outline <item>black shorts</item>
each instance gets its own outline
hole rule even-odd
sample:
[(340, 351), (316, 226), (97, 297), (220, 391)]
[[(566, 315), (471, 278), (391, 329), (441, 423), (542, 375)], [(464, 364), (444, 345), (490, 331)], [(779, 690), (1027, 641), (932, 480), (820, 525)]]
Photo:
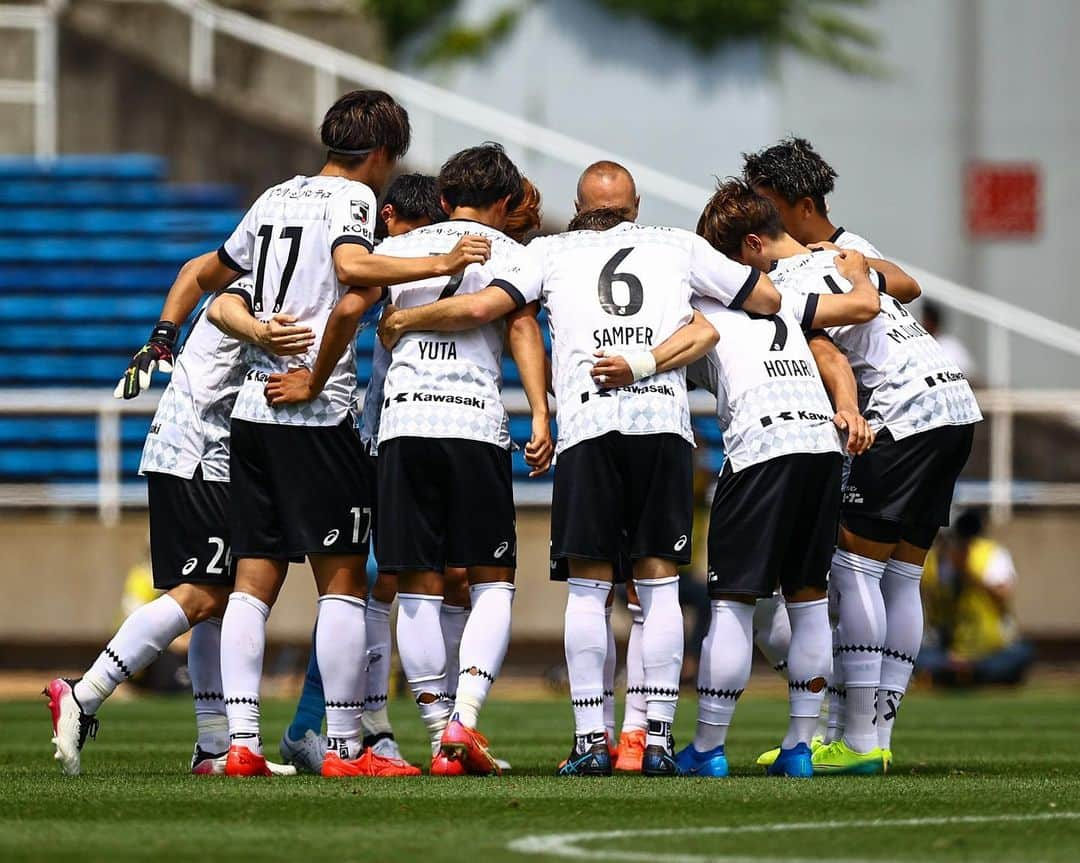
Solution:
[[(842, 522), (857, 535), (876, 534), (864, 538), (882, 541), (894, 541), (921, 533), (932, 535), (937, 528), (948, 524), (956, 482), (970, 455), (974, 433), (974, 424), (958, 426), (943, 426), (896, 441), (886, 429), (879, 434), (870, 450), (853, 460), (842, 499)], [(865, 526), (868, 522), (885, 522), (883, 534)]]
[[(633, 563), (627, 551), (622, 551), (613, 562), (613, 584), (625, 584), (633, 579)], [(566, 583), (570, 576), (569, 558), (564, 557), (559, 559), (551, 558), (550, 563), (550, 581)]]
[(379, 444), (378, 479), (379, 522), (378, 561), (380, 571), (431, 570), (441, 572), (447, 567), (516, 567), (516, 524), (510, 451), (493, 444), (465, 439), (398, 437)]
[(154, 586), (160, 590), (168, 590), (185, 583), (230, 586), (234, 583), (234, 567), (231, 562), (229, 511), (230, 483), (206, 481), (199, 467), (190, 479), (159, 473), (147, 473), (152, 573)]
[(786, 596), (808, 587), (824, 592), (836, 540), (841, 493), (840, 484), (842, 458), (839, 453), (795, 454), (775, 458), (734, 472), (729, 460), (720, 475), (713, 500), (708, 539), (708, 587), (711, 595), (736, 594), (764, 598), (772, 595), (778, 585)]
[(555, 469), (552, 510), (551, 559), (557, 561), (564, 558), (616, 561), (624, 552), (632, 560), (656, 556), (682, 565), (690, 562), (693, 518), (693, 470), (691, 445), (678, 434), (627, 435), (612, 432), (575, 444), (559, 454)]
[(367, 557), (374, 513), (375, 495), (374, 467), (351, 421), (328, 427), (287, 426), (232, 420), (230, 475), (232, 490), (231, 520), (234, 557), (249, 557), (299, 561), (309, 554), (357, 555)]

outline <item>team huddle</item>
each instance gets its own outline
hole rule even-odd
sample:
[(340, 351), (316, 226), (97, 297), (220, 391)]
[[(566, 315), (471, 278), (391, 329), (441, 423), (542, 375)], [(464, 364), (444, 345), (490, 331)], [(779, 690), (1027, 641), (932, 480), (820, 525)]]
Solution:
[[(616, 162), (599, 162), (584, 169), (567, 231), (523, 242), (540, 227), (540, 193), (496, 143), (451, 155), (437, 176), (391, 175), (411, 140), (408, 113), (385, 92), (353, 91), (330, 107), (319, 130), (328, 158), (319, 175), (294, 177), (263, 192), (221, 248), (187, 262), (168, 293), (159, 322), (116, 389), (119, 397), (136, 398), (156, 370), (173, 371), (147, 436), (139, 472), (147, 476), (153, 577), (162, 595), (131, 614), (81, 680), (55, 679), (47, 686), (57, 758), (66, 774), (80, 773), (82, 747), (98, 730), (97, 710), (113, 691), (186, 631), (198, 735), (190, 771), (230, 775), (415, 776), (422, 770), (401, 756), (388, 715), (391, 607), (396, 597), (398, 658), (431, 741), (431, 775), (498, 775), (509, 768), (479, 731), (480, 714), (509, 646), (517, 551), (509, 418), (501, 397), (503, 350), (516, 364), (532, 417), (525, 459), (534, 478), (554, 467), (550, 576), (567, 584), (564, 637), (575, 737), (558, 775), (727, 776), (726, 738), (757, 647), (788, 680), (790, 723), (780, 746), (758, 758), (771, 776), (886, 772), (892, 760), (891, 733), (923, 635), (919, 582), (927, 552), (944, 524), (981, 415), (968, 382), (903, 305), (920, 295), (917, 282), (863, 239), (831, 223), (825, 201), (837, 175), (805, 141), (790, 138), (746, 158), (742, 178), (721, 182), (692, 231), (639, 224), (634, 178)], [(712, 392), (725, 449), (707, 536), (711, 618), (699, 669), (697, 730), (692, 743), (677, 751), (672, 735), (684, 654), (677, 570), (691, 561), (694, 444), (687, 385)], [(275, 763), (263, 754), (259, 695), (268, 620), (290, 564), (308, 559), (320, 596), (305, 687)], [(611, 609), (615, 583), (625, 583), (633, 622), (626, 660), (626, 711), (616, 734)], [(356, 333), (369, 325), (379, 328), (373, 355), (358, 356)], [(379, 574), (369, 592), (366, 565), (372, 543)], [(179, 329), (201, 304), (180, 353)], [(550, 331), (550, 358), (537, 316), (543, 308)], [(553, 393), (558, 433), (553, 435), (548, 395)]]

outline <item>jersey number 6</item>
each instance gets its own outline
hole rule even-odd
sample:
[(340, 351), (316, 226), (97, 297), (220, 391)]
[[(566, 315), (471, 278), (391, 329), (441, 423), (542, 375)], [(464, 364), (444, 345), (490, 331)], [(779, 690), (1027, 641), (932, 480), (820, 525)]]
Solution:
[[(607, 314), (618, 316), (633, 316), (640, 310), (643, 303), (643, 286), (639, 278), (631, 273), (616, 271), (618, 267), (633, 250), (633, 247), (619, 250), (602, 268), (598, 283), (598, 294), (600, 305)], [(626, 302), (616, 302), (613, 285), (617, 282), (622, 282), (625, 286)]]

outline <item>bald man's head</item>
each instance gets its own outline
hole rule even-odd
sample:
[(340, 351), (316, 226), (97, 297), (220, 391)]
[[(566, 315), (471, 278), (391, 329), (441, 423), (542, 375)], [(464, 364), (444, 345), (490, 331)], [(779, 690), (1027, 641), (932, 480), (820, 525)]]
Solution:
[(618, 163), (604, 160), (596, 162), (585, 169), (578, 182), (575, 209), (579, 212), (603, 208), (611, 208), (623, 210), (631, 221), (636, 220), (638, 213), (639, 199), (633, 177), (627, 169)]

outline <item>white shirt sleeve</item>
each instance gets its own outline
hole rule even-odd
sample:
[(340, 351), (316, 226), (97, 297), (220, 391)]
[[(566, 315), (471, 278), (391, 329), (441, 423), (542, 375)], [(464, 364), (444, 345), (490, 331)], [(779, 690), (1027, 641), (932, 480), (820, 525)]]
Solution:
[(542, 245), (535, 240), (528, 246), (523, 248), (508, 258), (494, 273), (490, 286), (502, 288), (514, 301), (518, 308), (539, 300), (542, 294), (543, 284), (543, 256)]
[(329, 238), (331, 253), (339, 246), (345, 244), (358, 244), (364, 246), (370, 253), (374, 248), (377, 205), (373, 191), (361, 182), (351, 182), (347, 188), (337, 193), (331, 200), (328, 206)]
[(734, 309), (739, 309), (752, 291), (761, 273), (751, 266), (737, 263), (715, 249), (705, 239), (692, 234), (690, 257), (690, 287), (693, 294), (713, 298)]
[(802, 330), (806, 332), (813, 329), (813, 323), (817, 310), (819, 294), (807, 294), (790, 289), (781, 291), (781, 308), (797, 320)]
[(257, 232), (259, 227), (258, 211), (262, 200), (262, 195), (252, 205), (232, 234), (218, 250), (218, 258), (224, 265), (238, 273), (249, 273), (253, 265)]
[(250, 313), (254, 314), (254, 281), (248, 275), (235, 280), (226, 287), (221, 293), (226, 294), (231, 294), (239, 296), (244, 300)]
[(1014, 563), (1009, 552), (1005, 548), (998, 547), (991, 555), (983, 575), (982, 580), (985, 585), (992, 588), (1011, 587), (1016, 583), (1016, 573)]

